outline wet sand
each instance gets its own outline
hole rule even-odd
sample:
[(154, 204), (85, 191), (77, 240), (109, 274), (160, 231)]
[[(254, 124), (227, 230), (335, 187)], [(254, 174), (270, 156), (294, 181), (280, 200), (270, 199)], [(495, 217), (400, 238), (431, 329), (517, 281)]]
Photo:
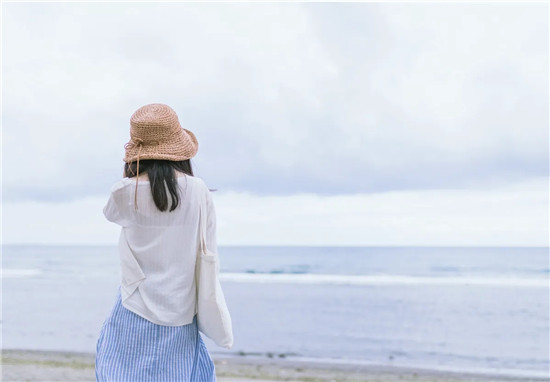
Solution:
[[(535, 381), (550, 381), (550, 378), (526, 378), (459, 372), (452, 372), (422, 369), (370, 365), (324, 364), (313, 362), (274, 358), (245, 356), (217, 357), (213, 356), (218, 382), (261, 382), (284, 381), (311, 382), (342, 382), (346, 381), (393, 382), (439, 381), (443, 382), (476, 381), (516, 381), (520, 382)], [(95, 381), (94, 366), (95, 354), (85, 353), (18, 350), (7, 350), (2, 350), (2, 381), (80, 381)]]

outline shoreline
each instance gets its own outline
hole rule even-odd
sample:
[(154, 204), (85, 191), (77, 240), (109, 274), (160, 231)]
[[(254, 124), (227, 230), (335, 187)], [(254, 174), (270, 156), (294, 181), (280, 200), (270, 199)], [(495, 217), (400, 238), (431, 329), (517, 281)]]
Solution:
[[(253, 355), (245, 355), (241, 354), (225, 356), (212, 354), (219, 382), (260, 382), (283, 381), (310, 382), (346, 381), (355, 382), (366, 381), (373, 382), (416, 381), (420, 382), (437, 381), (445, 382), (504, 381), (512, 382), (543, 381), (550, 381), (548, 377), (515, 376), (498, 373), (488, 373), (442, 370), (412, 367), (338, 362), (322, 362), (311, 359), (286, 357), (281, 358)], [(96, 354), (64, 351), (49, 351), (14, 349), (2, 349), (2, 381), (95, 381), (94, 364)]]
[(544, 378), (550, 380), (550, 369), (547, 373), (516, 369), (498, 369), (500, 370), (478, 368), (468, 370), (446, 366), (436, 367), (429, 365), (382, 364), (365, 360), (340, 358), (325, 358), (301, 356), (295, 353), (249, 352), (238, 351), (232, 354), (219, 352), (211, 352), (212, 357), (231, 359), (245, 359), (251, 362), (261, 362), (272, 359), (277, 359), (286, 360), (283, 364), (290, 365), (294, 364), (301, 365), (306, 364), (312, 367), (323, 367), (335, 369), (342, 368), (347, 370), (351, 368), (385, 370), (401, 370), (414, 372), (422, 374), (426, 373), (457, 374), (461, 374), (481, 376), (487, 376), (491, 378), (538, 378), (544, 380)]

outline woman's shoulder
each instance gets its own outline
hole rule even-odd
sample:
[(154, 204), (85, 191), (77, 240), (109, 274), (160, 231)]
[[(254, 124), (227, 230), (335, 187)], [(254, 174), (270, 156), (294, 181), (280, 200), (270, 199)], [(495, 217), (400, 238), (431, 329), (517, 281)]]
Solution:
[(186, 175), (186, 178), (192, 182), (198, 187), (204, 190), (208, 190), (208, 188), (205, 182), (202, 178), (195, 176), (190, 176)]

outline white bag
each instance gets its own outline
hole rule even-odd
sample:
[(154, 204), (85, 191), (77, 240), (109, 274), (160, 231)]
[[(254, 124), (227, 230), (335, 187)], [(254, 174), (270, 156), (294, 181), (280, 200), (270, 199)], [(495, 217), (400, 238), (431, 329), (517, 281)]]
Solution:
[(199, 224), (200, 236), (200, 249), (197, 258), (196, 275), (195, 275), (197, 291), (197, 319), (199, 331), (203, 333), (209, 338), (213, 340), (216, 345), (229, 349), (233, 346), (232, 321), (225, 300), (219, 279), (219, 258), (217, 253), (209, 251), (206, 245), (206, 201), (200, 205), (200, 220)]

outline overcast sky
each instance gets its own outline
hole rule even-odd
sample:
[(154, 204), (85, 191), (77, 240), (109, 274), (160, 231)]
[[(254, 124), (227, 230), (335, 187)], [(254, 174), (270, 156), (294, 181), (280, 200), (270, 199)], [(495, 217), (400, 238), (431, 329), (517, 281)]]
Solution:
[(233, 3), (184, 4), (110, 3), (4, 3), (2, 24), (3, 96), (2, 133), (3, 243), (115, 244), (118, 230), (100, 214), (111, 185), (121, 176), (125, 143), (129, 138), (129, 117), (143, 104), (161, 102), (174, 107), (183, 126), (196, 133), (201, 148), (193, 161), (197, 175), (218, 192), (214, 196), (218, 214), (220, 244), (309, 245), (548, 245), (548, 127), (549, 123), (548, 70), (548, 5), (544, 3)]

